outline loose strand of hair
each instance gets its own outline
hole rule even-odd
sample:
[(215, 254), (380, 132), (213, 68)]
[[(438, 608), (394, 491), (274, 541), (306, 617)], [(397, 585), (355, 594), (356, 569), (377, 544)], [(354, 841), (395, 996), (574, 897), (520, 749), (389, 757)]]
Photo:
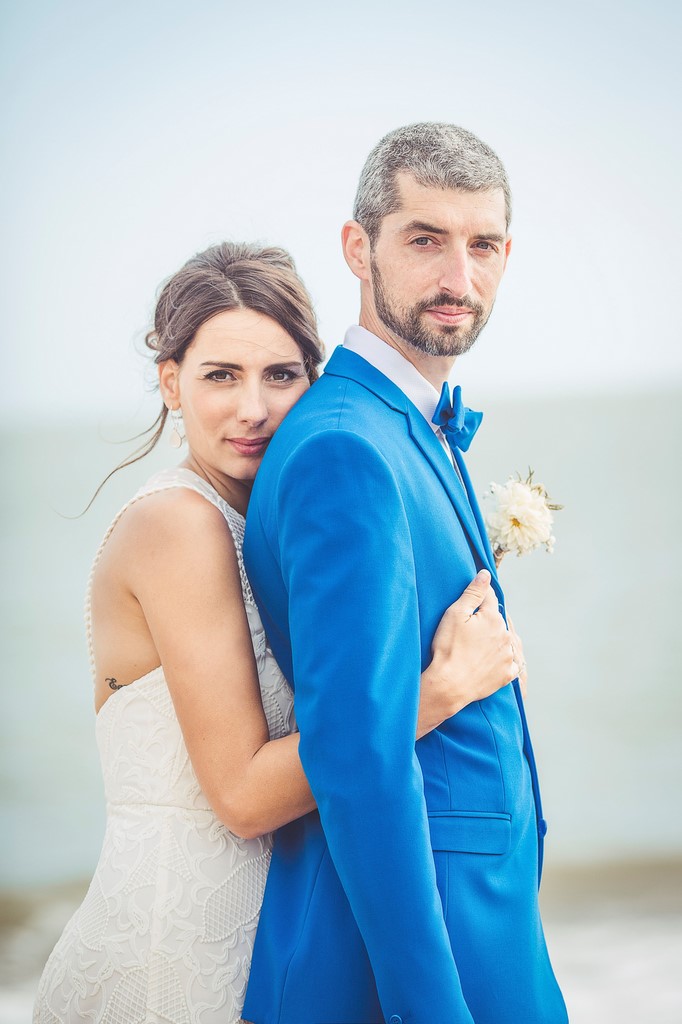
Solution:
[(151, 437), (138, 448), (127, 458), (122, 461), (110, 471), (100, 483), (85, 508), (77, 516), (67, 516), (63, 518), (78, 519), (87, 513), (107, 482), (119, 471), (139, 461), (149, 454), (156, 446), (162, 435), (168, 416), (168, 409), (164, 404), (155, 421), (145, 430), (129, 439), (131, 442), (154, 431)]

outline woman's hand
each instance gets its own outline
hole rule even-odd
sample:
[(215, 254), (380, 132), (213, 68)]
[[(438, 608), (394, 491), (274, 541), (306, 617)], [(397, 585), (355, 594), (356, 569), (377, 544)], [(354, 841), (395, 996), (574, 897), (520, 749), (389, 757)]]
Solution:
[(510, 626), (509, 631), (500, 612), (488, 570), (481, 570), (456, 602), (446, 609), (433, 639), (431, 664), (422, 674), (421, 694), (417, 730), (417, 739), (429, 732), (470, 703), (489, 696), (521, 674), (521, 665), (525, 669), (521, 642)]
[(527, 694), (527, 669), (522, 640), (516, 631), (511, 618), (507, 615), (508, 626), (515, 660), (519, 667), (518, 674), (518, 678), (522, 695), (525, 701)]

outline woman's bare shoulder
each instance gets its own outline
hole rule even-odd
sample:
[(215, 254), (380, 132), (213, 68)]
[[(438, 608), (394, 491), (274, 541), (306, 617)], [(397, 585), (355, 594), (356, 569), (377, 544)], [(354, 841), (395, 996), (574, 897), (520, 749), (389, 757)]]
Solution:
[(221, 510), (200, 493), (188, 487), (174, 486), (149, 493), (132, 502), (122, 518), (141, 530), (163, 528), (169, 525), (179, 530), (200, 523), (207, 524), (214, 521), (225, 524), (225, 520)]
[(226, 560), (233, 564), (235, 558), (234, 545), (227, 522), (221, 511), (206, 498), (190, 488), (173, 487), (146, 495), (130, 504), (116, 525), (107, 545), (111, 552), (134, 568), (143, 570), (147, 567), (157, 568), (169, 554), (173, 561), (189, 560), (196, 565), (206, 560), (219, 558), (223, 565)]

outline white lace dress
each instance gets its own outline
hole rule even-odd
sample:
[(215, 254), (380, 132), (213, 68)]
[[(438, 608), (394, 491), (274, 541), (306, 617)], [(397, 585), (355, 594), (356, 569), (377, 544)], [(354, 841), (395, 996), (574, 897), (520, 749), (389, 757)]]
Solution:
[[(248, 977), (251, 954), (271, 851), (270, 835), (250, 840), (239, 839), (217, 820), (200, 788), (190, 762), (161, 666), (109, 696), (96, 718), (96, 731), (103, 772), (108, 816), (102, 852), (90, 889), (52, 952), (41, 979), (34, 1014), (34, 1024), (61, 1024), (78, 1021), (105, 1024), (229, 1024), (239, 1021)], [(158, 473), (132, 498), (133, 502), (171, 486), (195, 489), (221, 510), (235, 542), (247, 615), (257, 663), (262, 698), (271, 738), (281, 737), (295, 729), (292, 694), (270, 651), (242, 563), (244, 519), (203, 480), (190, 471), (179, 468)], [(110, 533), (131, 502), (115, 518), (95, 559), (95, 566)]]

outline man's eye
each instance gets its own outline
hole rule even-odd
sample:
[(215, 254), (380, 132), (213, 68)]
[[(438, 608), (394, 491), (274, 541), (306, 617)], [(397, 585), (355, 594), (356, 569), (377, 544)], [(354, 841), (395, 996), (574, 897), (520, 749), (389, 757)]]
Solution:
[(475, 247), (484, 250), (491, 250), (494, 248), (490, 242), (484, 240), (480, 240), (475, 243)]
[(421, 236), (418, 238), (414, 239), (414, 244), (420, 247), (425, 247), (431, 243), (431, 239), (425, 236)]

